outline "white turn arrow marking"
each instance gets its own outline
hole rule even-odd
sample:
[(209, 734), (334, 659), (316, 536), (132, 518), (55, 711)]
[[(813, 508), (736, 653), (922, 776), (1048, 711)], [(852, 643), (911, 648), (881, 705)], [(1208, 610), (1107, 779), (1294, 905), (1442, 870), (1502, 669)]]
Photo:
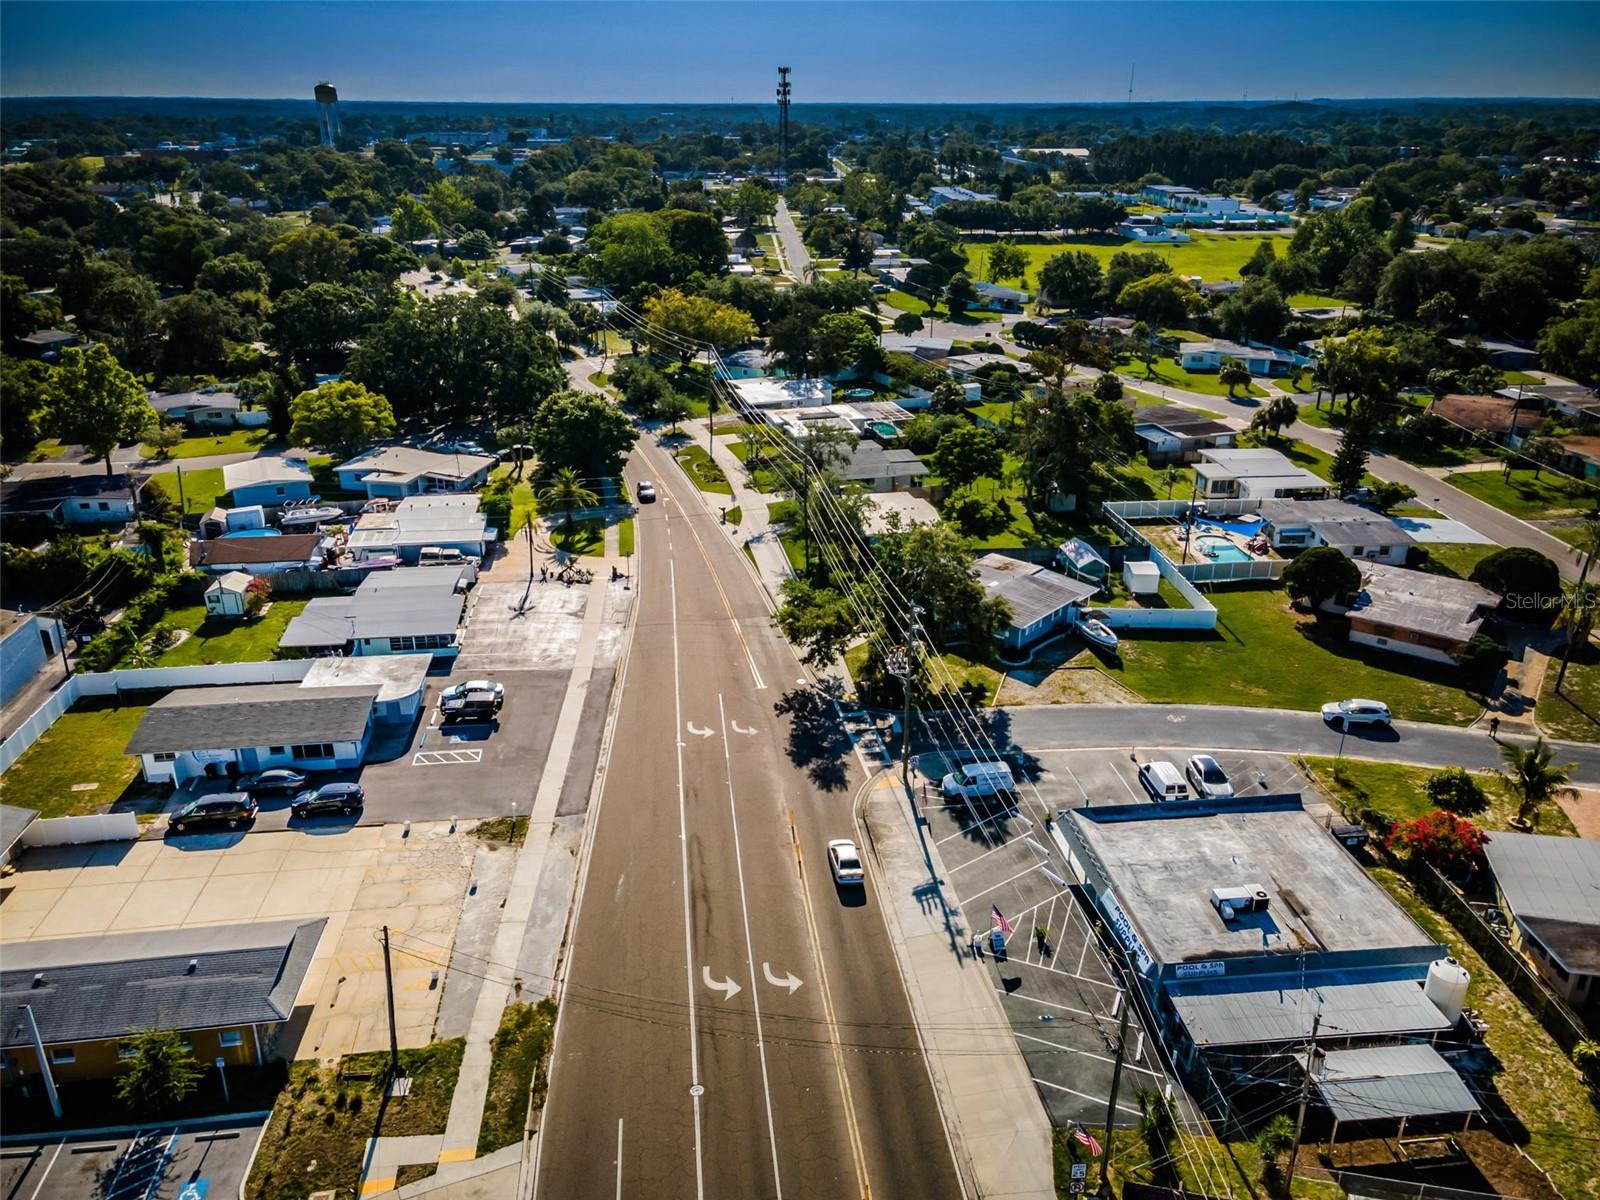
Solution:
[(713, 736), (714, 730), (702, 727), (691, 721), (686, 723), (687, 731), (691, 734), (698, 737), (707, 738)]
[(732, 728), (736, 733), (747, 736), (755, 736), (758, 731), (752, 727), (746, 727), (735, 721), (730, 722)]
[(713, 979), (708, 964), (703, 969), (703, 983), (710, 989), (723, 992), (725, 1001), (730, 999), (742, 990), (739, 984), (731, 979), (720, 981)]
[(763, 969), (766, 980), (770, 985), (777, 987), (785, 987), (791, 995), (796, 990), (803, 985), (803, 981), (789, 972), (782, 978), (775, 976), (772, 969), (768, 963), (763, 962)]

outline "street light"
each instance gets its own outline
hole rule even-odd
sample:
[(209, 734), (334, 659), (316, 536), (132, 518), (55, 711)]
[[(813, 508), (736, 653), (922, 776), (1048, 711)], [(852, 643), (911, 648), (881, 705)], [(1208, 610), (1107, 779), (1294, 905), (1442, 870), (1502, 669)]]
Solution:
[(899, 678), (903, 684), (904, 704), (902, 730), (902, 783), (909, 801), (912, 795), (909, 780), (909, 764), (911, 737), (911, 715), (912, 685), (916, 674), (917, 666), (915, 657), (917, 641), (922, 632), (920, 625), (914, 624), (909, 627), (906, 649), (893, 651), (887, 658), (886, 665), (889, 672)]

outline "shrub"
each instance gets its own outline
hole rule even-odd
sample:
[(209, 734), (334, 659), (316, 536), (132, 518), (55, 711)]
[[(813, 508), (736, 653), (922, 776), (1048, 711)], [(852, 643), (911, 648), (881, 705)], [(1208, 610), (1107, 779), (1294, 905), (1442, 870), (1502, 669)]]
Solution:
[(1458, 766), (1443, 769), (1432, 774), (1425, 782), (1424, 789), (1429, 800), (1438, 808), (1458, 815), (1469, 816), (1478, 814), (1486, 810), (1489, 804), (1488, 796), (1476, 778), (1464, 768)]
[(1480, 632), (1474, 635), (1455, 656), (1456, 663), (1472, 680), (1485, 682), (1492, 681), (1507, 659), (1508, 651), (1506, 646), (1488, 635)]
[(952, 522), (967, 536), (984, 537), (998, 532), (1006, 527), (1010, 519), (1009, 509), (1002, 503), (983, 496), (971, 488), (961, 488), (947, 497), (943, 505), (943, 515)]
[(139, 642), (144, 633), (162, 617), (184, 577), (176, 573), (168, 573), (156, 577), (149, 587), (128, 603), (121, 618), (96, 636), (79, 654), (80, 669), (95, 672), (109, 670)]
[(1475, 869), (1481, 860), (1483, 848), (1487, 840), (1485, 833), (1471, 822), (1443, 810), (1436, 810), (1431, 813), (1396, 825), (1384, 843), (1390, 851), (1415, 861), (1423, 861), (1446, 873), (1454, 874)]
[(1507, 547), (1480, 560), (1470, 573), (1469, 580), (1501, 595), (1501, 611), (1516, 620), (1547, 623), (1554, 617), (1563, 596), (1559, 568), (1550, 558), (1530, 547)]
[(1314, 610), (1324, 601), (1356, 591), (1361, 585), (1360, 571), (1355, 563), (1331, 546), (1321, 546), (1301, 552), (1287, 567), (1282, 577), (1285, 588), (1291, 598)]
[(480, 509), (484, 514), (488, 525), (496, 530), (501, 541), (509, 536), (513, 513), (512, 485), (508, 476), (502, 476), (495, 480), (480, 494)]

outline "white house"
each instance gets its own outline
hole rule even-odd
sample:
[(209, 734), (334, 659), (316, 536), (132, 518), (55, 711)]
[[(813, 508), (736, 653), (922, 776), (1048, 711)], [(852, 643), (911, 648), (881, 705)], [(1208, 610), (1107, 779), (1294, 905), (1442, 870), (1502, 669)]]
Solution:
[(131, 475), (106, 476), (102, 468), (91, 466), (79, 470), (61, 469), (55, 474), (7, 480), (0, 484), (0, 516), (39, 515), (67, 525), (123, 524), (135, 517), (137, 509), (137, 483)]
[[(389, 512), (360, 515), (346, 542), (346, 549), (358, 560), (392, 557), (405, 564), (420, 564), (426, 551), (452, 552), (481, 562), (487, 555), (498, 533), (487, 526), (485, 514), (480, 511), (477, 494), (410, 496)], [(439, 559), (439, 554), (429, 553), (430, 558)]]
[(253, 577), (242, 571), (231, 571), (214, 580), (206, 589), (204, 595), (204, 605), (208, 616), (227, 617), (243, 617), (246, 611), (247, 589)]
[(1131, 215), (1118, 225), (1118, 230), (1123, 236), (1140, 242), (1157, 243), (1186, 243), (1191, 240), (1190, 235), (1181, 229), (1168, 227), (1159, 218), (1148, 215)]
[(1456, 655), (1480, 629), (1485, 618), (1499, 605), (1500, 596), (1472, 582), (1378, 563), (1362, 563), (1362, 588), (1348, 607), (1325, 604), (1324, 608), (1343, 612), (1349, 622), (1348, 640), (1356, 643), (1445, 664), (1454, 664)]
[(1032, 299), (1028, 292), (987, 282), (979, 282), (973, 286), (978, 298), (976, 308), (999, 312), (1017, 312)]
[(471, 566), (432, 566), (378, 572), (365, 579), (352, 596), (315, 597), (289, 623), (280, 641), (281, 648), (303, 650), (313, 654), (342, 654), (348, 656), (375, 656), (413, 653), (444, 657), (459, 654), (465, 608), (464, 590), (476, 576)]
[(335, 468), (341, 487), (348, 491), (365, 492), (370, 498), (410, 496), (434, 492), (464, 492), (483, 485), (497, 461), (495, 457), (430, 451), (400, 446), (384, 446), (369, 450)]
[(1293, 367), (1310, 365), (1310, 359), (1305, 356), (1271, 347), (1256, 346), (1223, 340), (1180, 343), (1178, 357), (1180, 366), (1189, 371), (1218, 371), (1225, 360), (1241, 361), (1255, 376), (1287, 375)]
[(304, 457), (263, 457), (226, 465), (222, 469), (225, 489), (232, 493), (233, 505), (241, 507), (255, 505), (281, 505), (310, 498), (315, 480)]
[(935, 210), (947, 204), (961, 202), (995, 202), (998, 198), (996, 194), (979, 192), (962, 186), (937, 186), (930, 189), (927, 207)]
[(825, 379), (789, 379), (752, 378), (733, 381), (732, 385), (745, 409), (759, 412), (780, 409), (817, 407), (831, 404), (833, 400), (833, 385)]
[(1295, 549), (1332, 546), (1347, 557), (1403, 567), (1415, 539), (1391, 517), (1337, 498), (1315, 500), (1271, 500), (1263, 502), (1257, 512), (1266, 522), (1263, 532), (1274, 549)]
[(1197, 495), (1202, 499), (1272, 499), (1277, 498), (1316, 499), (1330, 495), (1332, 485), (1311, 472), (1296, 465), (1279, 451), (1262, 448), (1201, 448), (1195, 466)]
[(240, 397), (231, 391), (152, 394), (149, 399), (152, 407), (164, 418), (180, 421), (192, 427), (226, 428), (236, 426), (261, 426), (269, 423), (270, 415), (265, 408), (246, 410)]

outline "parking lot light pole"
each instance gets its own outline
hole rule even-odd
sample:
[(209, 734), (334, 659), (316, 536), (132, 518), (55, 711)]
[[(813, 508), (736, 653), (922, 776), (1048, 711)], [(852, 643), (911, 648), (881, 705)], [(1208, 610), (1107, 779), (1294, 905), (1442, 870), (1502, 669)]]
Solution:
[(31, 1040), (52, 1112), (55, 1118), (59, 1120), (63, 1116), (63, 1111), (49, 1062), (31, 1005), (23, 1004), (19, 1006), (26, 1019)]

